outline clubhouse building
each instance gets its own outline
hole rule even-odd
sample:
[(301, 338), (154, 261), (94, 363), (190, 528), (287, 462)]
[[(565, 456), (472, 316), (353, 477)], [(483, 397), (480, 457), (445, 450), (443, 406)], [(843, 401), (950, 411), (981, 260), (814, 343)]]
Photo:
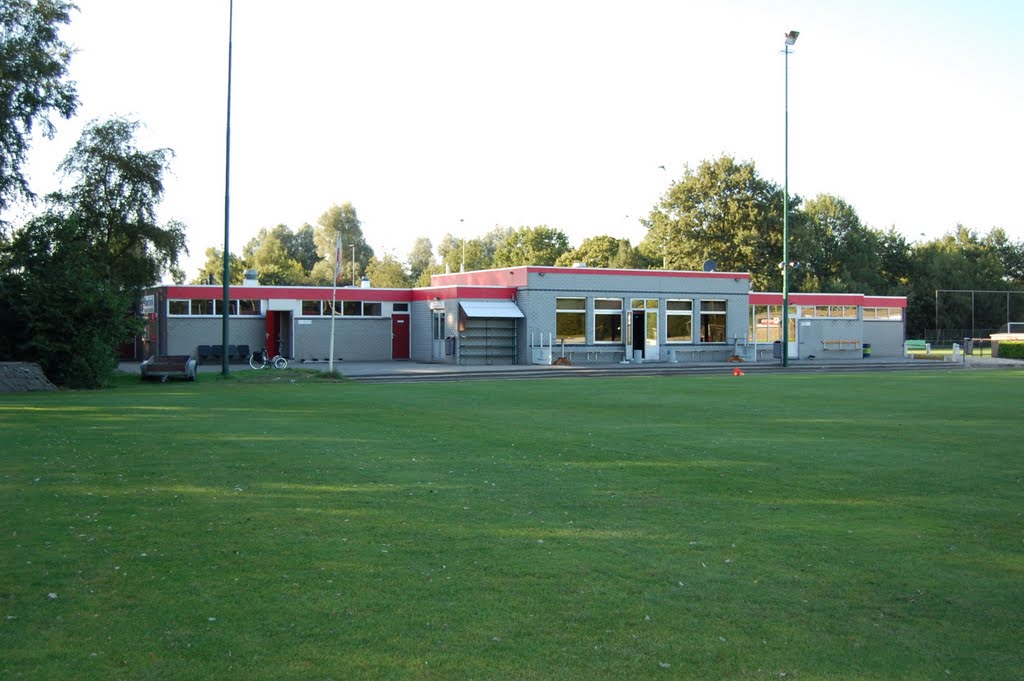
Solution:
[[(604, 364), (624, 362), (715, 362), (737, 357), (753, 362), (781, 358), (782, 294), (750, 292), (748, 273), (602, 269), (582, 267), (523, 266), (434, 276), (430, 287), (402, 289), (261, 286), (249, 272), (245, 284), (229, 287), (229, 357), (242, 362), (250, 351), (267, 348), (299, 362), (327, 361), (333, 324), (335, 358), (347, 361), (412, 361), (460, 364)], [(906, 298), (840, 294), (790, 293), (788, 358), (848, 359), (902, 355)], [(205, 362), (221, 358), (223, 288), (218, 285), (169, 285), (148, 290), (141, 307), (149, 322), (134, 351), (139, 360), (154, 354), (190, 354)]]

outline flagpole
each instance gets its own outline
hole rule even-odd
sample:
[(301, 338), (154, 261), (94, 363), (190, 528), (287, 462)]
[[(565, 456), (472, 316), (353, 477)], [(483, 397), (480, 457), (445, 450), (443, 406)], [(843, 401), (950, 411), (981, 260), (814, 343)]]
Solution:
[(340, 260), (342, 243), (340, 233), (336, 238), (336, 260), (332, 288), (332, 307), (329, 352), (329, 372), (334, 372), (335, 342), (336, 297), (337, 282), (340, 272)]

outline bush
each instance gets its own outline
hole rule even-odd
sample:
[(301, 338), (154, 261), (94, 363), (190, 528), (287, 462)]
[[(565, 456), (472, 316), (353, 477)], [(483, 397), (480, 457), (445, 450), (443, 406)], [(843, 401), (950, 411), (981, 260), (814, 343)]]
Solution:
[(1018, 341), (1000, 341), (998, 345), (998, 355), (1000, 358), (1011, 359), (1024, 359), (1024, 342)]

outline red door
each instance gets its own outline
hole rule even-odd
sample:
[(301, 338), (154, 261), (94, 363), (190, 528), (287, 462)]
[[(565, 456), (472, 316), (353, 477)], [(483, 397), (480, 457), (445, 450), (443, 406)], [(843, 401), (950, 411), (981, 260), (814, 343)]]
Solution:
[(408, 360), (410, 352), (410, 333), (409, 329), (410, 319), (410, 314), (392, 314), (392, 360)]

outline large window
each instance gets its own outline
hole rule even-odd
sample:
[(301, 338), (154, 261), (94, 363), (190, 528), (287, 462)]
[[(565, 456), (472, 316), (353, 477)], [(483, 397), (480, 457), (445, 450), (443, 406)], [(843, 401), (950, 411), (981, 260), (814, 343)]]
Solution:
[[(782, 305), (752, 305), (751, 310), (752, 320), (747, 340), (760, 343), (768, 343), (781, 340)], [(795, 307), (793, 307), (791, 314), (795, 314)]]
[(621, 343), (623, 339), (622, 332), (622, 299), (603, 299), (599, 298), (594, 300), (594, 343)]
[(821, 305), (817, 306), (803, 306), (801, 310), (801, 316), (806, 317), (841, 318), (856, 319), (857, 315), (857, 306), (832, 305)]
[[(221, 316), (223, 312), (223, 299), (173, 299), (168, 301), (168, 315), (173, 316)], [(261, 315), (261, 300), (229, 300), (228, 316), (251, 315)]]
[(586, 343), (585, 327), (586, 311), (586, 298), (556, 298), (556, 338), (559, 343), (576, 344)]
[(903, 319), (903, 313), (902, 308), (896, 307), (865, 307), (863, 310), (863, 319), (866, 321), (898, 321)]
[(726, 330), (727, 304), (725, 300), (702, 300), (700, 308), (700, 330), (701, 342), (708, 343), (726, 343)]
[(692, 318), (693, 304), (692, 300), (667, 300), (666, 305), (666, 343), (693, 343)]
[(192, 299), (190, 307), (190, 315), (214, 315), (213, 300)]

